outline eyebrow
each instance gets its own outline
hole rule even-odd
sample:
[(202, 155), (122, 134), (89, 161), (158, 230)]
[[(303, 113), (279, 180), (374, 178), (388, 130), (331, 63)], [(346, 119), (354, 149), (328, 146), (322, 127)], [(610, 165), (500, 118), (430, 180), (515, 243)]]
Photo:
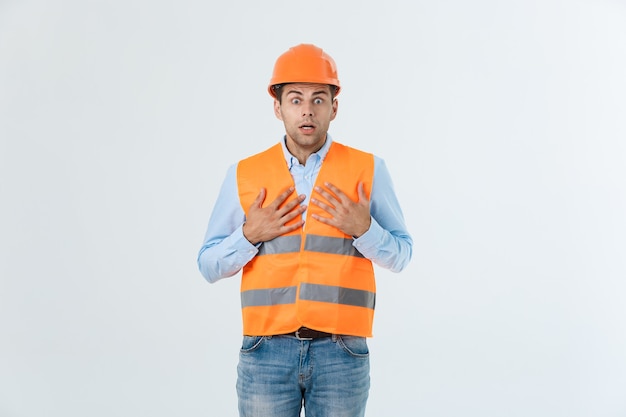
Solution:
[[(313, 91), (313, 96), (320, 95), (329, 95), (329, 92), (325, 90), (318, 90), (314, 92)], [(286, 95), (293, 94), (303, 95), (301, 94), (303, 93), (297, 90), (288, 90), (286, 93)]]

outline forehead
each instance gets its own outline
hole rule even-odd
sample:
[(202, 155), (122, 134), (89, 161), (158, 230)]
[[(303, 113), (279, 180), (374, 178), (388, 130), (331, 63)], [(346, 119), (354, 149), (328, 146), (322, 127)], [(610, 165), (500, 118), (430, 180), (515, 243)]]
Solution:
[(283, 89), (286, 94), (292, 93), (297, 94), (324, 94), (322, 93), (330, 94), (330, 86), (326, 84), (308, 83), (290, 83), (285, 85)]

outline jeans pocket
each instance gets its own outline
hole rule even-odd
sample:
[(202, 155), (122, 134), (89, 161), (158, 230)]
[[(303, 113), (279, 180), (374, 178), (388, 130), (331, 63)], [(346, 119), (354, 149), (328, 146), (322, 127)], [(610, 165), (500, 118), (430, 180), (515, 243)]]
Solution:
[(366, 338), (362, 337), (352, 336), (347, 336), (343, 335), (338, 337), (337, 342), (342, 349), (350, 355), (354, 357), (363, 358), (367, 358), (369, 355), (369, 351)]
[(243, 336), (242, 346), (240, 350), (241, 353), (249, 353), (254, 351), (260, 347), (265, 339), (265, 336)]

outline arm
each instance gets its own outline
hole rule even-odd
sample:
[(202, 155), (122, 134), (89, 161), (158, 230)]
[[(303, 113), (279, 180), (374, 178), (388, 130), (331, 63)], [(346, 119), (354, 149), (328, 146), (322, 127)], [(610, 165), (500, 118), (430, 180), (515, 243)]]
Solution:
[(203, 276), (210, 282), (215, 282), (222, 278), (233, 276), (239, 271), (258, 253), (258, 249), (261, 243), (300, 228), (303, 224), (302, 220), (291, 221), (300, 217), (306, 208), (302, 203), (305, 198), (304, 194), (287, 201), (295, 189), (291, 187), (284, 191), (275, 199), (263, 208), (266, 192), (264, 188), (260, 190), (258, 196), (249, 208), (247, 218), (241, 207), (238, 193), (236, 169), (236, 165), (229, 169), (221, 189), (208, 225), (203, 244), (198, 255), (198, 266)]
[(245, 214), (241, 207), (237, 191), (236, 174), (236, 165), (232, 165), (228, 170), (211, 215), (203, 243), (198, 254), (197, 262), (200, 271), (206, 280), (212, 283), (220, 279), (234, 275), (258, 253), (257, 246), (253, 245), (244, 237), (242, 229), (245, 219)]
[(394, 272), (399, 272), (405, 268), (411, 259), (413, 241), (406, 227), (403, 214), (395, 192), (390, 174), (383, 159), (376, 157), (374, 176), (370, 201), (371, 225), (367, 232), (355, 239), (354, 246), (366, 257), (378, 265)]
[(318, 185), (315, 189), (326, 201), (312, 198), (311, 203), (317, 205), (328, 213), (330, 217), (312, 214), (313, 219), (337, 228), (346, 234), (353, 236), (353, 245), (367, 258), (378, 265), (394, 272), (399, 272), (408, 264), (412, 255), (412, 239), (405, 226), (402, 212), (394, 190), (390, 175), (382, 159), (376, 157), (375, 162), (372, 190), (369, 201), (363, 189), (363, 183), (358, 184), (358, 201), (354, 201), (341, 190), (330, 183), (325, 183), (323, 187)]

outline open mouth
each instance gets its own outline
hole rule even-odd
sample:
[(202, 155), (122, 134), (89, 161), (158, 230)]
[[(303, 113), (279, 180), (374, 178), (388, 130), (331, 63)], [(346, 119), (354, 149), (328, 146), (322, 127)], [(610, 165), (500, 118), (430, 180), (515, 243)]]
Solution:
[(303, 124), (299, 126), (300, 129), (306, 131), (313, 131), (315, 128), (315, 126), (311, 124)]

